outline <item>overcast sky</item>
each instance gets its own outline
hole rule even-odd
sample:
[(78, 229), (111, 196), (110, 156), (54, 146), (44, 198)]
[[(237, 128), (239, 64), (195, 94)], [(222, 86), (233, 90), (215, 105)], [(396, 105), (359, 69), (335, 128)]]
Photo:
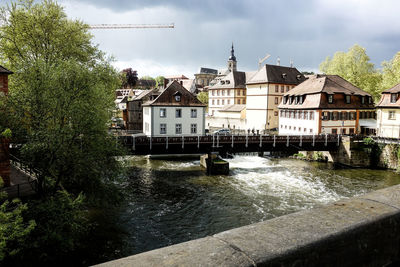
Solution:
[(175, 23), (175, 29), (135, 29), (113, 30), (93, 30), (94, 40), (102, 50), (116, 58), (115, 66), (120, 69), (131, 67), (138, 71), (139, 76), (147, 75), (151, 76), (181, 74), (192, 76), (202, 67), (221, 69), (226, 67), (226, 62), (229, 56), (231, 43), (234, 43), (238, 69), (244, 71), (256, 70), (258, 66), (258, 59), (264, 57), (268, 52), (271, 56), (265, 63), (275, 64), (279, 56), (282, 65), (290, 65), (290, 59), (294, 60), (294, 66), (301, 71), (317, 71), (320, 63), (328, 56), (332, 55), (337, 51), (346, 51), (356, 43), (366, 48), (372, 62), (379, 68), (382, 60), (390, 60), (400, 48), (400, 20), (398, 16), (400, 1), (396, 0), (312, 0), (308, 1), (290, 0), (283, 1), (273, 0), (150, 0), (60, 0), (69, 18), (77, 18), (89, 24), (112, 23), (154, 24), (159, 23)]

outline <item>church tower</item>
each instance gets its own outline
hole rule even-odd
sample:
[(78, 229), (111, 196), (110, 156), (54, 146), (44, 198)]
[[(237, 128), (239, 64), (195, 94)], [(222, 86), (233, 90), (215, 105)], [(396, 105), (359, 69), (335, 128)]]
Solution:
[(230, 72), (238, 70), (237, 69), (237, 63), (236, 58), (234, 54), (234, 50), (233, 43), (232, 44), (231, 51), (231, 55), (228, 60), (228, 69)]

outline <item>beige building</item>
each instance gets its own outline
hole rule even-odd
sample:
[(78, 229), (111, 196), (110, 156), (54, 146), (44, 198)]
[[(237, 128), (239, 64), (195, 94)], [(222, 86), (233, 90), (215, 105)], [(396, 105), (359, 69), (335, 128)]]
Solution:
[(382, 92), (381, 98), (377, 106), (377, 135), (381, 137), (400, 138), (400, 84), (397, 85), (389, 89)]
[(283, 95), (305, 80), (305, 77), (296, 68), (266, 64), (251, 77), (246, 84), (247, 92), (246, 108), (247, 124), (247, 128), (251, 130), (265, 130), (277, 128), (279, 120), (278, 109), (278, 105), (281, 103)]
[(207, 126), (209, 129), (216, 128), (227, 128), (235, 130), (246, 130), (246, 105), (241, 105), (235, 104), (233, 105), (226, 105), (222, 108), (217, 111), (215, 116), (211, 116), (207, 117)]
[(218, 71), (214, 69), (206, 68), (201, 67), (200, 72), (196, 74), (194, 74), (195, 78), (195, 82), (197, 86), (198, 85), (202, 87), (209, 86), (211, 81), (215, 79), (217, 77), (218, 73)]
[(285, 94), (282, 102), (279, 106), (279, 134), (287, 135), (332, 134), (357, 134), (362, 132), (363, 127), (371, 127), (372, 130), (376, 124), (375, 115), (375, 110), (371, 95), (355, 86), (339, 76), (335, 75), (316, 75), (311, 77)]

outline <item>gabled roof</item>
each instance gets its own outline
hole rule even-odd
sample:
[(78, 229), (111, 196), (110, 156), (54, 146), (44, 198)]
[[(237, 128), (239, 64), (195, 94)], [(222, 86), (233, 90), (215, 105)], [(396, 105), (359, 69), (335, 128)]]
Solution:
[(133, 98), (133, 100), (142, 100), (144, 98), (148, 96), (154, 95), (158, 95), (160, 93), (159, 90), (160, 89), (153, 89), (151, 90), (142, 90), (144, 91), (140, 93), (140, 94)]
[(400, 93), (400, 83), (391, 88), (383, 91), (382, 94), (391, 93)]
[(223, 77), (221, 77), (217, 84), (213, 85), (208, 89), (225, 88), (245, 88), (246, 86), (246, 74), (248, 73), (236, 71), (233, 71)]
[(13, 72), (12, 72), (0, 65), (0, 74), (13, 74)]
[(201, 67), (200, 70), (200, 74), (213, 74), (217, 75), (218, 74), (218, 70), (209, 68), (205, 68)]
[(319, 75), (314, 75), (302, 83), (298, 85), (288, 92), (283, 95), (306, 95), (320, 93), (325, 93), (330, 94), (341, 93), (349, 95), (371, 96), (370, 94), (360, 89), (341, 77), (337, 75), (321, 75), (317, 74)]
[(304, 75), (299, 72), (296, 68), (274, 65), (267, 64), (257, 71), (257, 73), (246, 83), (251, 84), (270, 83), (291, 84), (297, 85), (305, 80)]
[[(162, 91), (158, 97), (151, 101), (144, 103), (143, 106), (182, 106), (180, 107), (190, 106), (205, 107), (206, 105), (199, 101), (196, 96), (184, 88), (180, 83), (176, 81), (172, 81), (167, 85), (166, 89)], [(181, 101), (177, 102), (173, 97), (177, 94), (181, 94)]]

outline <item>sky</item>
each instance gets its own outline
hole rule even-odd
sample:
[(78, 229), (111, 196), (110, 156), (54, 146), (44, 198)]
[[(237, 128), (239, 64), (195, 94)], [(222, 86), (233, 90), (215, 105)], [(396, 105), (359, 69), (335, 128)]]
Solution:
[(183, 74), (191, 78), (202, 67), (225, 69), (233, 41), (238, 71), (252, 71), (258, 69), (258, 60), (268, 54), (272, 55), (264, 63), (275, 64), (279, 56), (281, 65), (289, 66), (291, 59), (300, 71), (318, 71), (319, 65), (327, 56), (331, 56), (337, 51), (346, 51), (356, 43), (365, 48), (370, 59), (379, 69), (382, 61), (391, 59), (400, 48), (400, 20), (398, 16), (400, 1), (395, 0), (255, 0), (92, 0), (58, 0), (64, 6), (68, 17), (81, 20), (89, 24), (115, 23), (126, 24), (175, 24), (175, 29), (141, 29), (91, 30), (94, 37), (94, 43), (99, 45), (100, 49), (115, 58), (114, 66), (121, 70), (130, 67), (138, 71), (138, 76), (178, 75)]

